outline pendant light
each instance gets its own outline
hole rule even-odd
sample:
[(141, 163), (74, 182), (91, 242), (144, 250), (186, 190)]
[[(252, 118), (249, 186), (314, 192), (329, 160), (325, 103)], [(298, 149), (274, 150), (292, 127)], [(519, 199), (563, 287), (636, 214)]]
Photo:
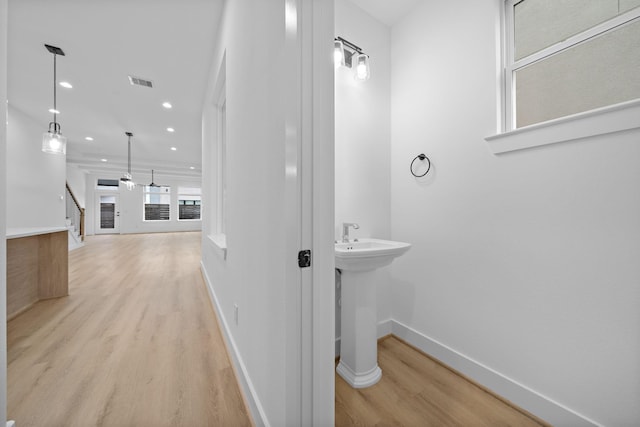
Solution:
[(53, 113), (53, 122), (49, 122), (49, 130), (43, 134), (42, 145), (42, 151), (48, 153), (65, 155), (67, 138), (62, 135), (60, 125), (56, 120), (58, 112), (56, 103), (57, 99), (56, 94), (57, 79), (56, 70), (56, 59), (58, 55), (65, 56), (64, 52), (58, 47), (45, 44), (45, 46), (49, 52), (53, 54), (53, 65), (54, 102), (53, 109), (48, 110)]
[(130, 192), (135, 187), (135, 183), (132, 179), (131, 170), (131, 137), (134, 135), (130, 132), (125, 132), (128, 138), (128, 167), (127, 171), (124, 175), (120, 180), (126, 187)]

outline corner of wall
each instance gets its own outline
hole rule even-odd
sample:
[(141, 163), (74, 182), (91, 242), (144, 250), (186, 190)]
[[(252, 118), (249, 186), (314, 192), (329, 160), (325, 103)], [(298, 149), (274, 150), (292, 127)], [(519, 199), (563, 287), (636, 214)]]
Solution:
[(8, 0), (0, 0), (0, 160), (0, 207), (0, 422), (4, 423), (7, 418), (6, 410), (7, 402), (7, 372), (6, 315), (6, 188), (7, 178), (6, 169), (7, 165), (6, 158), (7, 147), (6, 143), (7, 139), (7, 58)]

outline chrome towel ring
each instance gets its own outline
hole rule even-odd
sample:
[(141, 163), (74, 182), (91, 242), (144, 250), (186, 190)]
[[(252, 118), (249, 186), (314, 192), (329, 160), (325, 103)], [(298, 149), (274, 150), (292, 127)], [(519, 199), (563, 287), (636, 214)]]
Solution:
[[(414, 158), (410, 165), (410, 171), (413, 176), (418, 178), (423, 177), (430, 171), (431, 165), (430, 159), (424, 154), (422, 153), (420, 154)], [(425, 160), (428, 162), (427, 169), (423, 174), (419, 175), (417, 175), (414, 171), (414, 164), (417, 160), (423, 161)]]

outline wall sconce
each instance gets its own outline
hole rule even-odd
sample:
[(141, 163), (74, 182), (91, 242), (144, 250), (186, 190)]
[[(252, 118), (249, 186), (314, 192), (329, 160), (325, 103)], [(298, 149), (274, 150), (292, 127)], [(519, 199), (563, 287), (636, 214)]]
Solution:
[(336, 37), (334, 40), (334, 65), (336, 69), (342, 66), (349, 68), (355, 68), (355, 73), (354, 77), (356, 80), (365, 81), (370, 78), (369, 56), (364, 53), (361, 48), (341, 37)]
[(53, 108), (49, 111), (53, 113), (53, 122), (49, 122), (49, 130), (43, 134), (42, 145), (42, 151), (48, 153), (65, 155), (67, 138), (62, 135), (60, 125), (56, 120), (58, 112), (56, 103), (57, 99), (56, 94), (57, 79), (56, 70), (56, 61), (57, 55), (65, 56), (64, 52), (58, 47), (52, 46), (45, 44), (46, 49), (53, 54), (54, 60), (53, 78), (54, 90), (54, 101)]

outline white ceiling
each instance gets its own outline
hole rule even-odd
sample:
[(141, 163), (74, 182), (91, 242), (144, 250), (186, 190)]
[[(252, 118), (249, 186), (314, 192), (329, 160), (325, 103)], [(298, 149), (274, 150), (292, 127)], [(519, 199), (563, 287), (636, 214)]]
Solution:
[[(132, 168), (134, 172), (155, 169), (159, 175), (199, 176), (201, 171), (201, 108), (223, 0), (9, 0), (8, 96), (10, 105), (38, 122), (45, 133), (53, 116), (47, 111), (53, 105), (53, 55), (46, 50), (44, 43), (62, 48), (67, 56), (57, 58), (58, 82), (65, 80), (74, 85), (72, 89), (57, 88), (58, 108), (61, 112), (58, 118), (63, 134), (68, 137), (67, 161), (90, 171), (112, 170), (120, 173), (126, 171), (127, 141), (125, 131), (132, 131)], [(128, 78), (130, 74), (154, 81), (153, 89), (130, 85)], [(174, 108), (167, 110), (160, 105), (165, 101), (171, 102)], [(86, 136), (94, 137), (93, 143), (85, 141)], [(167, 127), (176, 128), (174, 133), (166, 132)]]
[[(155, 169), (157, 175), (199, 177), (201, 173), (201, 109), (223, 0), (9, 0), (8, 96), (10, 105), (38, 122), (44, 134), (53, 116), (47, 111), (53, 104), (53, 55), (46, 50), (44, 43), (62, 48), (66, 55), (57, 59), (58, 82), (68, 80), (73, 86), (72, 90), (57, 86), (59, 116), (62, 132), (68, 139), (67, 162), (92, 172), (108, 171), (120, 174), (126, 171), (127, 157), (126, 131), (132, 131), (132, 171), (140, 173)], [(392, 25), (423, 0), (351, 0), (357, 5), (385, 24)], [(153, 89), (129, 85), (128, 74), (154, 81)], [(171, 110), (163, 109), (161, 103), (168, 100), (174, 105)], [(167, 127), (176, 128), (174, 133), (166, 132)], [(94, 137), (94, 142), (85, 141), (86, 136)]]
[(415, 6), (424, 0), (350, 0), (355, 4), (367, 12), (379, 21), (389, 26), (393, 25), (410, 12)]

